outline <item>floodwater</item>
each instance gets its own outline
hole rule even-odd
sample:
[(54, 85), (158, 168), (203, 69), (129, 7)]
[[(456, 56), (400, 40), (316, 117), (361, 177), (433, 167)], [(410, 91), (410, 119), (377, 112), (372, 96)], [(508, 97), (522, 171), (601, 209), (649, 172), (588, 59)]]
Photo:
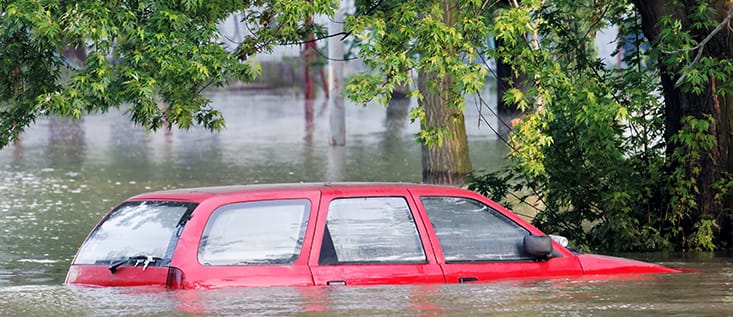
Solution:
[[(62, 284), (70, 261), (85, 236), (106, 211), (122, 199), (146, 191), (194, 186), (284, 182), (354, 181), (421, 181), (420, 148), (412, 136), (420, 128), (407, 119), (409, 101), (398, 102), (387, 108), (374, 104), (365, 108), (346, 103), (346, 146), (330, 147), (329, 105), (321, 99), (307, 105), (294, 91), (225, 90), (209, 92), (209, 96), (227, 118), (227, 128), (218, 134), (199, 129), (149, 132), (133, 126), (121, 110), (87, 116), (76, 122), (43, 117), (25, 132), (21, 141), (0, 151), (0, 316), (195, 315), (251, 315), (274, 316), (309, 315), (460, 316), (491, 315), (642, 315), (717, 316), (733, 314), (733, 262), (731, 256), (699, 256), (691, 258), (671, 255), (625, 255), (693, 271), (681, 274), (626, 277), (609, 280), (600, 278), (502, 282), (490, 284), (358, 287), (235, 289), (204, 291), (165, 291), (147, 288), (71, 288)], [(497, 119), (484, 109), (485, 122), (479, 123), (479, 112), (469, 105), (466, 116), (472, 160), (476, 169), (498, 169), (508, 149), (488, 125), (498, 128)]]

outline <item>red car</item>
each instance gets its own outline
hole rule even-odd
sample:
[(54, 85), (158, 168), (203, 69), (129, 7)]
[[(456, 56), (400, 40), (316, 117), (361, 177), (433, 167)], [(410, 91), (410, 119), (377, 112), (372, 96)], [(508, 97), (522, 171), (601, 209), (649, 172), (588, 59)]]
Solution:
[(380, 183), (324, 183), (214, 187), (154, 192), (138, 195), (123, 202), (107, 214), (86, 239), (73, 261), (66, 278), (68, 284), (111, 286), (157, 285), (173, 289), (202, 289), (222, 287), (303, 286), (482, 282), (500, 279), (576, 276), (587, 274), (670, 273), (679, 271), (659, 265), (621, 258), (575, 253), (498, 204), (472, 191), (446, 186)]

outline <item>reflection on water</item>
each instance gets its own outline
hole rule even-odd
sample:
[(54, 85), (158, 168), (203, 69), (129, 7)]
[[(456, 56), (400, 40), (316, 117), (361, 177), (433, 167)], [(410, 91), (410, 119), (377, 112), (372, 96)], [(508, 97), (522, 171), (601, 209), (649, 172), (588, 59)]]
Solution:
[[(0, 151), (0, 315), (160, 315), (202, 313), (217, 315), (291, 315), (298, 313), (317, 315), (473, 315), (491, 313), (528, 315), (551, 314), (587, 315), (583, 312), (617, 315), (626, 310), (648, 313), (671, 314), (730, 312), (733, 301), (733, 270), (729, 257), (708, 261), (671, 262), (675, 265), (699, 267), (702, 272), (631, 281), (569, 281), (404, 287), (221, 290), (205, 292), (163, 292), (146, 289), (94, 289), (65, 287), (61, 285), (71, 259), (84, 238), (101, 216), (122, 199), (145, 191), (196, 186), (276, 182), (359, 181), (419, 181), (421, 176), (420, 149), (413, 136), (420, 128), (406, 118), (411, 102), (395, 100), (389, 109), (375, 104), (364, 108), (351, 104), (346, 104), (346, 146), (330, 147), (329, 105), (321, 99), (307, 105), (301, 97), (286, 90), (259, 96), (245, 91), (216, 91), (209, 95), (227, 119), (227, 128), (217, 134), (201, 129), (160, 131), (152, 133), (133, 126), (122, 112), (86, 116), (83, 120), (40, 119), (23, 134), (21, 142)], [(478, 125), (479, 113), (472, 107), (468, 107), (466, 118), (473, 165), (478, 169), (494, 169), (503, 162), (507, 147), (497, 139), (486, 125)]]
[(82, 126), (83, 120), (78, 120), (60, 119), (52, 116), (49, 120), (49, 126), (48, 133), (49, 137), (47, 158), (48, 157), (52, 165), (67, 168), (80, 166), (83, 161), (86, 149), (85, 136), (85, 131)]

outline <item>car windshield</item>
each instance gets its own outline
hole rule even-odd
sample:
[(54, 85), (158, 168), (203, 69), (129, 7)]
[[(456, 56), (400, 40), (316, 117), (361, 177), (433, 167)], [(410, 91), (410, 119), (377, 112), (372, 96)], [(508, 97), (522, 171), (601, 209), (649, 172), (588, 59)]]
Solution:
[(108, 264), (135, 256), (145, 256), (156, 257), (169, 260), (177, 239), (175, 239), (178, 227), (183, 224), (182, 220), (197, 206), (191, 203), (148, 201), (124, 203), (112, 212), (103, 221), (94, 231), (80, 249), (74, 264)]

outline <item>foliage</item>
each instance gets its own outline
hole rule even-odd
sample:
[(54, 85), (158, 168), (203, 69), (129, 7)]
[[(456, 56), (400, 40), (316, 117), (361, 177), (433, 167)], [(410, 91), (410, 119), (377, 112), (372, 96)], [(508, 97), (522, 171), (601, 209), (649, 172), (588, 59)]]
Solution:
[[(346, 87), (349, 98), (358, 103), (364, 103), (376, 99), (386, 105), (396, 87), (402, 86), (411, 87), (410, 95), (420, 98), (427, 93), (434, 93), (441, 88), (438, 80), (429, 82), (429, 91), (418, 91), (412, 79), (417, 71), (434, 73), (436, 79), (452, 78), (452, 84), (449, 88), (449, 98), (445, 102), (462, 114), (464, 107), (463, 94), (476, 92), (484, 86), (488, 70), (477, 60), (488, 47), (489, 24), (483, 13), (487, 10), (484, 1), (473, 0), (456, 2), (429, 0), (407, 1), (357, 1), (357, 14), (346, 19), (346, 28), (355, 38), (360, 48), (358, 55), (373, 72), (356, 75), (350, 79)], [(410, 118), (421, 122), (423, 129), (417, 136), (421, 142), (432, 145), (441, 145), (445, 137), (451, 137), (442, 126), (427, 125), (425, 109), (419, 106), (411, 109)], [(456, 14), (455, 23), (446, 23), (443, 18), (448, 9)]]
[[(730, 20), (726, 22), (723, 18), (724, 12), (717, 8), (721, 2), (725, 3), (728, 1), (706, 1), (696, 1), (686, 6), (690, 13), (683, 20), (672, 16), (665, 16), (660, 19), (659, 49), (655, 52), (664, 67), (682, 73), (676, 84), (685, 91), (698, 95), (703, 95), (712, 85), (713, 93), (722, 96), (733, 92), (733, 84), (728, 80), (733, 73), (733, 62), (721, 56), (707, 56), (700, 54), (706, 50), (717, 50), (713, 46), (719, 45), (711, 36), (722, 30), (729, 29)], [(683, 3), (679, 1), (669, 1), (671, 6), (683, 7)], [(733, 11), (727, 10), (729, 20)], [(706, 38), (699, 38), (701, 32)], [(680, 69), (683, 65), (685, 69)]]
[(506, 170), (500, 172), (482, 173), (476, 173), (469, 175), (466, 181), (468, 189), (475, 191), (491, 199), (500, 203), (506, 207), (511, 209), (513, 204), (504, 199), (513, 193), (522, 190), (522, 185), (513, 185), (514, 175)]
[[(709, 210), (709, 206), (720, 206), (733, 192), (733, 179), (718, 166), (721, 145), (718, 136), (723, 135), (719, 100), (733, 94), (733, 67), (727, 29), (733, 10), (724, 15), (727, 1), (537, 0), (499, 2), (478, 0), (447, 1), (358, 0), (359, 14), (347, 18), (345, 28), (360, 47), (358, 54), (373, 71), (353, 77), (346, 87), (351, 99), (363, 103), (376, 98), (386, 104), (396, 86), (409, 86), (413, 97), (439, 93), (457, 114), (464, 109), (464, 95), (479, 92), (489, 72), (484, 59), (494, 58), (510, 65), (527, 82), (501, 96), (526, 112), (509, 137), (511, 166), (498, 173), (472, 175), (470, 187), (498, 199), (513, 194), (516, 202), (530, 202), (540, 211), (533, 222), (546, 231), (565, 235), (579, 246), (610, 250), (716, 249), (724, 222), (732, 222), (730, 210)], [(152, 130), (171, 125), (187, 128), (197, 123), (215, 131), (225, 126), (222, 116), (201, 93), (206, 87), (226, 85), (234, 80), (249, 81), (260, 73), (257, 65), (246, 60), (252, 55), (270, 50), (277, 44), (302, 42), (308, 33), (324, 34), (320, 26), (304, 22), (314, 15), (333, 13), (337, 0), (202, 0), (114, 0), (108, 1), (0, 0), (0, 148), (12, 141), (40, 115), (54, 114), (77, 119), (83, 114), (125, 107), (133, 121)], [(592, 43), (599, 31), (615, 24), (623, 38), (618, 47), (624, 63), (612, 68), (599, 58)], [(252, 33), (232, 52), (220, 45), (216, 24), (236, 12)], [(454, 137), (444, 126), (427, 126), (427, 109), (416, 107), (410, 116), (424, 127), (418, 137), (425, 144), (439, 145)], [(640, 6), (663, 7), (668, 13), (660, 16), (652, 41), (644, 36)], [(430, 73), (433, 79), (423, 91), (415, 90), (414, 72)], [(674, 102), (691, 104), (704, 99), (706, 108), (670, 107)], [(713, 202), (703, 200), (712, 178)], [(498, 38), (503, 45), (493, 50), (488, 38)], [(69, 51), (77, 51), (78, 59), (72, 58)]]
[[(642, 243), (653, 236), (652, 224), (639, 222), (654, 196), (648, 189), (660, 178), (659, 143), (662, 127), (660, 120), (645, 120), (659, 113), (660, 105), (654, 98), (654, 80), (641, 57), (643, 42), (632, 43), (638, 54), (626, 54), (625, 63), (639, 67), (621, 69), (607, 68), (595, 55), (594, 47), (587, 39), (609, 24), (616, 23), (627, 26), (635, 23), (632, 12), (622, 3), (605, 4), (604, 12), (613, 12), (596, 21), (598, 8), (591, 1), (578, 5), (554, 1), (552, 6), (514, 7), (498, 14), (502, 22), (496, 24), (496, 35), (507, 43), (518, 43), (498, 50), (498, 57), (512, 64), (535, 82), (532, 88), (524, 92), (511, 91), (505, 100), (526, 108), (530, 105), (536, 108), (517, 125), (510, 139), (515, 172), (534, 185), (530, 193), (538, 195), (543, 205), (534, 222), (544, 229), (565, 235), (579, 245), (608, 249), (618, 247), (643, 249)], [(544, 40), (534, 47), (521, 40), (529, 30)], [(531, 21), (529, 29), (515, 31), (508, 26)]]
[[(42, 0), (0, 0), (0, 141), (0, 148), (18, 138), (20, 132), (40, 115), (53, 114), (77, 119), (84, 113), (102, 112), (129, 104), (128, 112), (134, 122), (152, 130), (173, 125), (185, 128), (197, 123), (211, 130), (220, 130), (225, 124), (220, 112), (210, 106), (208, 99), (200, 94), (205, 87), (226, 85), (234, 80), (249, 81), (260, 73), (259, 65), (245, 61), (249, 56), (269, 50), (276, 44), (302, 41), (307, 33), (316, 31), (316, 26), (303, 24), (306, 18), (316, 14), (331, 14), (336, 0), (214, 1), (189, 0), (169, 1), (150, 0), (76, 1)], [(233, 13), (242, 13), (251, 33), (233, 53), (223, 48), (216, 24)], [(65, 51), (74, 50), (82, 53), (78, 61), (65, 55)]]
[[(712, 250), (719, 225), (714, 217), (697, 218), (699, 195), (697, 180), (701, 169), (701, 157), (710, 156), (717, 145), (712, 131), (715, 121), (711, 116), (683, 117), (680, 130), (665, 140), (665, 108), (660, 75), (665, 65), (691, 63), (690, 51), (699, 41), (685, 32), (678, 21), (666, 17), (662, 24), (662, 44), (649, 43), (642, 35), (641, 18), (635, 7), (626, 1), (523, 1), (517, 5), (498, 12), (493, 25), (493, 34), (508, 44), (492, 53), (529, 79), (529, 90), (508, 90), (503, 99), (527, 111), (510, 135), (511, 165), (502, 172), (473, 176), (468, 186), (499, 198), (513, 193), (522, 203), (534, 196), (539, 211), (533, 222), (546, 231), (565, 235), (578, 246), (615, 251), (652, 250), (683, 248)], [(710, 87), (709, 77), (724, 80), (722, 76), (730, 76), (729, 61), (705, 57), (693, 66), (682, 86), (686, 92), (701, 93)], [(619, 42), (618, 52), (624, 58), (621, 67), (605, 66), (594, 50), (593, 40), (597, 32), (610, 25), (617, 25), (624, 40)], [(692, 13), (695, 27), (711, 29), (716, 24), (701, 4), (704, 14)], [(694, 221), (693, 232), (682, 232), (682, 221)], [(723, 199), (726, 185), (722, 185), (718, 199)]]

